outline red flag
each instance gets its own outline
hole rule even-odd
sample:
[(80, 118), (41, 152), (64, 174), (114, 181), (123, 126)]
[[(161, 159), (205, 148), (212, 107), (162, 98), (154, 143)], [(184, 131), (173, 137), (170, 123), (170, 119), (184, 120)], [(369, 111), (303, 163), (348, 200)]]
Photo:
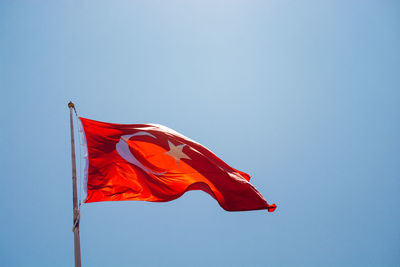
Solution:
[(188, 190), (201, 190), (209, 194), (218, 201), (221, 207), (228, 211), (237, 211), (265, 209), (271, 212), (276, 209), (275, 204), (269, 205), (259, 192), (249, 183), (250, 176), (229, 166), (206, 148), (198, 143), (162, 125), (150, 124), (117, 124), (101, 122), (80, 118), (82, 123), (87, 143), (89, 164), (87, 182), (87, 197), (84, 203), (104, 201), (141, 200), (159, 202), (170, 201), (180, 197)]

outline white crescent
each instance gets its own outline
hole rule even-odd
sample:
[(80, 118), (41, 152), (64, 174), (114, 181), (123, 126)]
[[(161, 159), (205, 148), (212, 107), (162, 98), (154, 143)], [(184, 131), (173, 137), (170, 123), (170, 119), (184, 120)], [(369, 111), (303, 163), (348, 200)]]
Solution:
[(131, 137), (136, 136), (141, 136), (145, 135), (150, 136), (156, 139), (157, 139), (155, 136), (147, 132), (138, 132), (134, 134), (126, 135), (121, 136), (121, 137), (119, 141), (116, 145), (116, 150), (122, 158), (129, 162), (130, 163), (140, 168), (144, 171), (151, 174), (156, 175), (162, 175), (166, 173), (167, 172), (156, 172), (150, 169), (145, 166), (138, 160), (135, 157), (131, 152), (128, 143), (124, 140), (129, 140)]

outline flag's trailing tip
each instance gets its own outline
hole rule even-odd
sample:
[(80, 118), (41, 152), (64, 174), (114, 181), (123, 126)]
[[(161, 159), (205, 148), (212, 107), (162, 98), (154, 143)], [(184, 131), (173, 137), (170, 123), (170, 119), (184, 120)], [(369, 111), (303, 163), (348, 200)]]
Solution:
[(277, 207), (275, 204), (271, 204), (273, 205), (269, 205), (268, 209), (267, 207), (268, 212), (274, 212)]

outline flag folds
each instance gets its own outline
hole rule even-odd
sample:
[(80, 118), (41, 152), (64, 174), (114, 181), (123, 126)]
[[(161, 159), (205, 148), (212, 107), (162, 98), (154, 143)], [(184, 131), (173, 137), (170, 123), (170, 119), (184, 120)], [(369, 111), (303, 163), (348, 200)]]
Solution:
[(104, 201), (137, 200), (160, 202), (170, 201), (180, 197), (188, 190), (201, 190), (211, 195), (226, 211), (239, 211), (265, 209), (271, 212), (275, 210), (275, 204), (269, 205), (259, 192), (249, 182), (250, 176), (229, 166), (206, 148), (198, 143), (162, 125), (150, 124), (119, 124), (100, 122), (80, 117), (82, 123), (87, 144), (88, 156), (87, 196), (84, 203)]

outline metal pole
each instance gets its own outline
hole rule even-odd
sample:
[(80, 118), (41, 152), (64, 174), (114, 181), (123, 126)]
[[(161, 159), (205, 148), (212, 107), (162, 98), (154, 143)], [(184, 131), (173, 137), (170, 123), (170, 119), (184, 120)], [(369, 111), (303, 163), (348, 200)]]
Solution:
[(70, 110), (70, 117), (71, 139), (71, 145), (72, 167), (72, 171), (73, 193), (73, 219), (74, 245), (75, 263), (75, 267), (81, 267), (81, 261), (80, 240), (79, 227), (80, 213), (78, 204), (77, 191), (77, 180), (76, 169), (75, 148), (74, 137), (73, 114), (73, 109), (75, 108), (73, 103), (69, 101), (68, 106)]

